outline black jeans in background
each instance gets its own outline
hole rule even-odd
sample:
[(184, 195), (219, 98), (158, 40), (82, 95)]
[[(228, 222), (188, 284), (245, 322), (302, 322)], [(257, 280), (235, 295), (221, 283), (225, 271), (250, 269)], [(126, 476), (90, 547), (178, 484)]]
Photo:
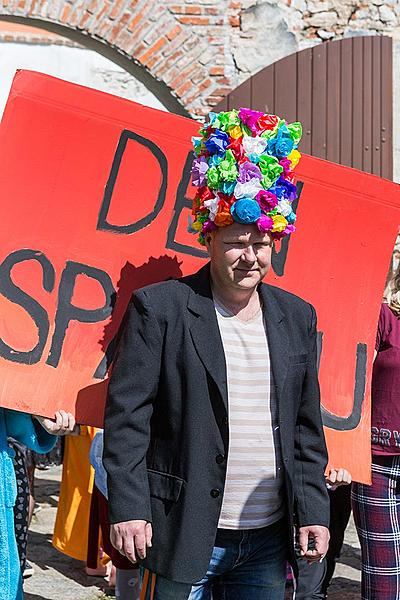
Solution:
[(336, 562), (339, 558), (344, 538), (345, 532), (351, 513), (351, 485), (344, 485), (330, 492), (330, 540), (329, 549), (325, 559), (322, 563), (315, 563), (309, 566), (305, 560), (300, 558), (297, 560), (299, 571), (298, 583), (295, 596), (295, 600), (324, 600), (327, 596), (327, 591), (334, 573)]

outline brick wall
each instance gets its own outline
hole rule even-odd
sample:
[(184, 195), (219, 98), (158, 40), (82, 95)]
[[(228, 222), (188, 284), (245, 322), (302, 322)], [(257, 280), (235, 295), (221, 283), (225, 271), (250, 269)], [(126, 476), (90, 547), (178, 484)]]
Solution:
[(203, 116), (228, 93), (251, 74), (280, 58), (306, 46), (329, 39), (360, 33), (389, 33), (398, 31), (400, 16), (400, 3), (383, 0), (360, 1), (352, 0), (95, 0), (1, 0), (0, 15), (27, 20), (31, 24), (62, 27), (67, 38), (70, 31), (82, 33), (82, 40), (101, 42), (145, 69), (163, 90), (173, 95), (191, 115)]

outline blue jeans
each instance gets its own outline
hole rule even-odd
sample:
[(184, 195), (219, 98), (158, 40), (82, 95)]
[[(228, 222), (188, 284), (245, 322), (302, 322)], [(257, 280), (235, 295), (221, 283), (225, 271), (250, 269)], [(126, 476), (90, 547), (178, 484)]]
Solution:
[[(284, 519), (270, 526), (261, 529), (247, 530), (218, 530), (210, 563), (206, 575), (192, 587), (190, 585), (174, 582), (158, 576), (156, 580), (154, 600), (283, 600), (285, 590), (287, 547), (288, 549), (287, 530)], [(147, 591), (146, 600), (150, 600), (150, 590)]]

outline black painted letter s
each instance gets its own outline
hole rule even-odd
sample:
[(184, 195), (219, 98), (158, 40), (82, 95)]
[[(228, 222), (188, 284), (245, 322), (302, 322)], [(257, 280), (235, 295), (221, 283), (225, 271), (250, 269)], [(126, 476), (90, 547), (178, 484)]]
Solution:
[(22, 249), (11, 253), (3, 262), (0, 266), (0, 293), (6, 298), (12, 302), (21, 306), (31, 317), (38, 329), (38, 341), (35, 347), (28, 351), (21, 351), (13, 349), (0, 338), (0, 356), (5, 359), (18, 363), (29, 364), (35, 364), (40, 361), (47, 339), (49, 328), (49, 319), (46, 311), (39, 303), (13, 283), (11, 276), (11, 272), (14, 266), (19, 263), (30, 260), (35, 260), (40, 263), (43, 271), (43, 287), (48, 292), (52, 292), (54, 287), (55, 279), (55, 271), (49, 259), (42, 252), (29, 249)]

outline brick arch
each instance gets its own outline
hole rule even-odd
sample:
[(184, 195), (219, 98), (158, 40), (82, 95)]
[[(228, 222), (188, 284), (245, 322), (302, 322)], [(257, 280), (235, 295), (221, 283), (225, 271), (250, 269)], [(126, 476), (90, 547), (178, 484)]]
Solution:
[(228, 11), (226, 2), (218, 0), (195, 4), (182, 2), (178, 5), (168, 1), (154, 3), (146, 0), (92, 0), (47, 2), (43, 0), (1, 0), (0, 5), (0, 19), (17, 22), (45, 29), (69, 38), (104, 55), (133, 75), (163, 102), (170, 111), (187, 116), (204, 115), (228, 93), (237, 83), (237, 75), (233, 67), (231, 77), (226, 76), (226, 65), (231, 59), (226, 49), (226, 41), (222, 27), (228, 18), (229, 11), (238, 11), (241, 6), (232, 2)]

